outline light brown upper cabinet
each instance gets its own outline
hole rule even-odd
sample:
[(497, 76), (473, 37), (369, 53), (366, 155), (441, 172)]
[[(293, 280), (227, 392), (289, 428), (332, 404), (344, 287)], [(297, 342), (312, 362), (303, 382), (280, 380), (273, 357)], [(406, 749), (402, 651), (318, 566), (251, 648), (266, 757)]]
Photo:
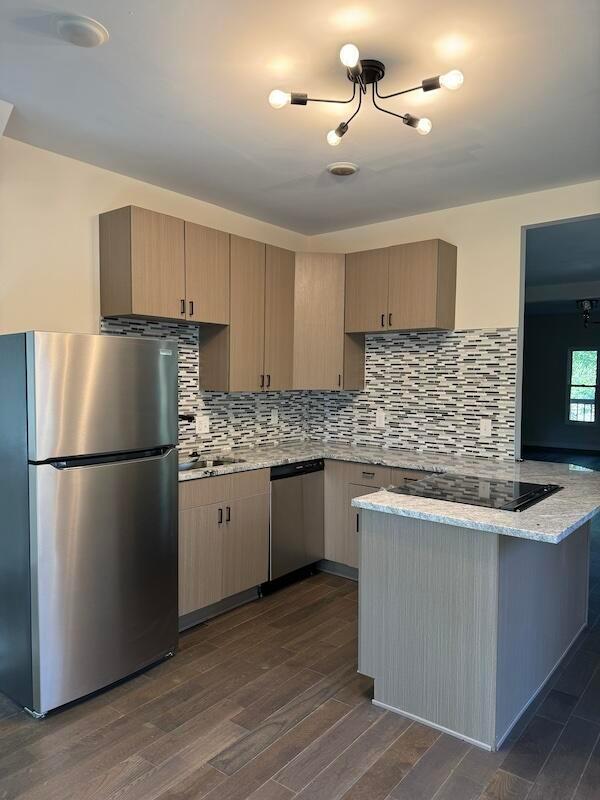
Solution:
[(184, 224), (183, 220), (136, 207), (130, 206), (100, 215), (100, 268), (101, 312), (103, 316), (138, 316), (174, 319), (186, 319), (184, 239)]
[(185, 221), (185, 279), (187, 307), (186, 312), (186, 319), (190, 321), (225, 325), (229, 323), (230, 243), (230, 234)]
[(276, 390), (291, 389), (293, 385), (293, 349), (295, 274), (295, 252), (268, 245), (266, 249), (265, 293), (265, 338), (264, 361), (264, 383), (266, 389)]
[(346, 254), (345, 327), (346, 332), (364, 332), (385, 329), (387, 320), (388, 298), (389, 247), (368, 251)]
[(448, 330), (454, 328), (455, 314), (456, 272), (457, 247), (439, 239), (425, 241), (398, 245), (390, 248), (388, 326), (390, 330), (437, 329)]
[(230, 299), (229, 356), (229, 391), (257, 391), (264, 387), (264, 325), (265, 303), (265, 244), (237, 236), (231, 235), (230, 269), (231, 273)]
[(364, 337), (344, 334), (344, 310), (345, 256), (340, 254), (296, 253), (294, 313), (294, 388), (331, 390), (360, 389), (364, 382)]
[(399, 245), (383, 249), (350, 254), (346, 258), (346, 276), (345, 331), (350, 332), (368, 332), (422, 330), (449, 330), (454, 328), (456, 283), (456, 247), (442, 240), (436, 239)]
[(229, 317), (229, 234), (141, 208), (130, 206), (100, 215), (100, 272), (101, 312), (103, 316), (140, 316), (192, 321), (202, 323), (228, 324)]
[(295, 253), (232, 235), (230, 243), (230, 326), (204, 326), (199, 330), (200, 352), (200, 386), (204, 389), (218, 391), (260, 391), (292, 389), (292, 380)]

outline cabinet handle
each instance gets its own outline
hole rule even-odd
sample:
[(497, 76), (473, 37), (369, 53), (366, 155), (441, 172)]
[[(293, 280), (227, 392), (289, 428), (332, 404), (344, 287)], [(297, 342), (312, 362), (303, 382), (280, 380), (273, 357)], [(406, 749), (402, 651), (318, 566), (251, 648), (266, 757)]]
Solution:
[(226, 516), (225, 520), (227, 524), (228, 523), (231, 521), (231, 509), (228, 505), (226, 508)]
[(261, 374), (260, 377), (260, 388), (264, 388), (265, 382), (265, 378), (264, 374)]
[(374, 478), (375, 476), (375, 472), (366, 471), (362, 471), (362, 475), (366, 477), (369, 477)]
[(390, 312), (388, 316), (388, 326), (391, 327), (392, 325), (392, 313)]
[(269, 374), (267, 374), (266, 379), (267, 377), (267, 381), (266, 385), (268, 389), (269, 388), (271, 384), (271, 375)]
[(356, 533), (359, 533), (359, 521), (360, 517), (359, 516), (359, 512), (357, 512), (356, 515)]
[(220, 508), (218, 510), (218, 523), (220, 526), (223, 522), (223, 510), (224, 509)]
[(385, 326), (385, 315), (383, 312), (381, 315), (381, 327), (384, 328)]
[(342, 383), (342, 378), (341, 374), (338, 374), (338, 387), (341, 387)]
[(181, 299), (180, 304), (180, 313), (181, 315), (185, 315), (185, 299)]
[(194, 314), (194, 301), (192, 300), (190, 301), (189, 302), (189, 312), (190, 316), (193, 316)]

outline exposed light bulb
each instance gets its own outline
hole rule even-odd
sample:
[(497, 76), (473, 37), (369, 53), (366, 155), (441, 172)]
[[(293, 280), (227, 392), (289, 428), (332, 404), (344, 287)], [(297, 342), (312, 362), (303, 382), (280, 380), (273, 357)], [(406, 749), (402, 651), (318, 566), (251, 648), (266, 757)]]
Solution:
[(440, 85), (450, 90), (457, 90), (463, 85), (464, 79), (463, 73), (456, 69), (454, 69), (440, 76), (439, 79)]
[(291, 93), (285, 92), (278, 89), (274, 89), (269, 95), (268, 101), (271, 106), (276, 109), (282, 108), (282, 107), (291, 102)]
[(341, 141), (341, 137), (337, 134), (335, 130), (330, 130), (327, 134), (327, 141), (329, 145), (334, 146), (339, 145)]
[(342, 64), (348, 68), (354, 68), (358, 64), (360, 56), (358, 48), (353, 43), (347, 43), (340, 50), (340, 59)]
[(430, 119), (426, 118), (420, 118), (416, 126), (416, 131), (421, 135), (426, 135), (430, 133), (432, 129), (432, 123)]

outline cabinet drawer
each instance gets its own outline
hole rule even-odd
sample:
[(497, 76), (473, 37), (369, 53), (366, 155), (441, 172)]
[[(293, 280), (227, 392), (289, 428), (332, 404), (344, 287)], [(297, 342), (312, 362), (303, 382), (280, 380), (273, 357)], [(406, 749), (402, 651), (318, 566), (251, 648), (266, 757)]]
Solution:
[(391, 468), (391, 485), (399, 487), (407, 483), (416, 481), (433, 473), (427, 471), (406, 469), (404, 468)]
[(350, 465), (349, 474), (349, 482), (354, 484), (379, 488), (386, 487), (390, 484), (390, 467), (367, 464), (360, 464), (354, 463)]
[(179, 483), (179, 509), (182, 510), (226, 501), (230, 495), (231, 475), (225, 475), (221, 476), (200, 478)]

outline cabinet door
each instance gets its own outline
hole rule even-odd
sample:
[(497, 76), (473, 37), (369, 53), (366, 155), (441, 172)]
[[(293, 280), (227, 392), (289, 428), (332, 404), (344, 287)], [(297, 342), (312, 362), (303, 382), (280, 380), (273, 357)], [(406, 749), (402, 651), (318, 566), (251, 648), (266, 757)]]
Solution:
[(264, 386), (264, 325), (265, 303), (265, 245), (255, 241), (231, 235), (230, 272), (230, 297), (229, 358), (229, 391), (259, 391)]
[(132, 313), (136, 315), (177, 319), (185, 319), (185, 296), (184, 227), (183, 220), (136, 207), (131, 207), (131, 261), (132, 279), (131, 283)]
[(269, 518), (269, 494), (260, 494), (232, 501), (226, 508), (225, 517), (226, 521), (223, 539), (223, 595), (227, 597), (265, 582), (268, 578)]
[(388, 313), (388, 276), (389, 248), (346, 254), (345, 314), (345, 329), (346, 333), (379, 331), (387, 329)]
[(389, 277), (389, 330), (434, 329), (451, 329), (454, 323), (456, 260), (456, 247), (440, 240), (430, 240), (399, 245), (390, 248)]
[(324, 557), (329, 560), (340, 563), (346, 563), (346, 533), (348, 521), (347, 500), (347, 486), (351, 478), (354, 465), (347, 462), (325, 460), (324, 487)]
[(379, 490), (376, 488), (354, 484), (347, 484), (346, 501), (347, 513), (345, 529), (346, 564), (353, 567), (358, 567), (359, 561), (359, 509), (352, 507), (351, 503), (354, 498), (370, 494)]
[(223, 506), (219, 504), (192, 508), (180, 511), (179, 518), (179, 615), (181, 616), (216, 602), (223, 598), (222, 583), (223, 548), (223, 538), (225, 523), (219, 521), (224, 515)]
[(185, 265), (187, 306), (186, 318), (191, 321), (224, 325), (229, 323), (229, 258), (230, 234), (185, 221)]
[(265, 296), (265, 353), (264, 360), (265, 388), (275, 390), (291, 389), (293, 385), (293, 346), (295, 254), (290, 251), (268, 245), (266, 251)]
[(344, 357), (344, 255), (337, 254), (298, 253), (296, 257), (296, 277), (294, 311), (294, 389), (343, 389)]

